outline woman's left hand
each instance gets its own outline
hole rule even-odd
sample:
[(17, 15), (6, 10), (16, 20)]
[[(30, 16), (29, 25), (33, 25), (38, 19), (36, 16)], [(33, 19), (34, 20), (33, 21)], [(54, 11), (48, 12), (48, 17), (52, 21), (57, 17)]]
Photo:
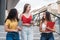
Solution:
[(46, 27), (47, 29), (52, 31), (55, 32), (55, 29), (54, 28), (52, 29), (48, 27)]

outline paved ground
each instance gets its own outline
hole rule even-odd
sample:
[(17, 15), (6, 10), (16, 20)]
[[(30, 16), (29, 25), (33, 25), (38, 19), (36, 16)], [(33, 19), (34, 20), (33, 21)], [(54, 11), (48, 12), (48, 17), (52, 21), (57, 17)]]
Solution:
[[(5, 40), (6, 38), (6, 32), (4, 30), (4, 26), (2, 25), (0, 25), (0, 40)], [(39, 28), (35, 26), (34, 28), (33, 26), (34, 31), (33, 29), (34, 33), (34, 40), (39, 40), (40, 39), (40, 35)], [(60, 35), (59, 35), (56, 33), (54, 33), (55, 40), (59, 40), (60, 36)]]

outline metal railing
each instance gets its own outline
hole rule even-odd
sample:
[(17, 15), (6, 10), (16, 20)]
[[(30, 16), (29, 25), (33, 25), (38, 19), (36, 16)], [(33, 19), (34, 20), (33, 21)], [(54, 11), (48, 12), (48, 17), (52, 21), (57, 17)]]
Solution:
[[(38, 13), (33, 15), (33, 16), (38, 15), (37, 18), (39, 17), (39, 20), (36, 21), (40, 21), (40, 13), (45, 12), (43, 11), (42, 11)], [(60, 17), (52, 13), (49, 13), (56, 17), (60, 19)], [(60, 33), (56, 32), (54, 33), (58, 33), (56, 34), (60, 35)], [(36, 24), (35, 26), (37, 26)], [(45, 11), (46, 11), (46, 10), (45, 9)]]

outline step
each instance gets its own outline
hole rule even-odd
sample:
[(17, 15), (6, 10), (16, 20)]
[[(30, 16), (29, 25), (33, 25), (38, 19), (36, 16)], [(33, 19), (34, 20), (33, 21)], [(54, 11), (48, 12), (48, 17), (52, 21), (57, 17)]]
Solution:
[(5, 30), (4, 31), (4, 26), (2, 25), (0, 25), (0, 32), (4, 32)]
[[(6, 33), (8, 32), (0, 32), (0, 37), (6, 37)], [(20, 31), (19, 34), (21, 34)]]
[[(0, 37), (0, 40), (6, 40), (6, 37)], [(40, 40), (40, 37), (34, 37), (34, 40)], [(56, 37), (55, 40), (59, 40), (59, 37)]]
[[(34, 37), (34, 40), (40, 40), (40, 37)], [(60, 40), (59, 37), (55, 37), (55, 40)]]
[[(34, 40), (39, 40), (40, 39), (40, 35), (39, 37), (34, 37)], [(5, 40), (7, 38), (5, 37), (0, 37), (0, 40)], [(54, 36), (55, 40), (58, 40), (60, 37), (55, 37)]]
[[(34, 35), (34, 40), (40, 40), (41, 32), (39, 32), (39, 27), (35, 26), (33, 27)], [(6, 38), (6, 32), (4, 30), (4, 26), (2, 24), (0, 27), (0, 40), (5, 40)], [(60, 36), (60, 35), (56, 34), (58, 33), (53, 33), (54, 35), (55, 40), (59, 40)], [(21, 33), (19, 31), (19, 33), (21, 37)]]

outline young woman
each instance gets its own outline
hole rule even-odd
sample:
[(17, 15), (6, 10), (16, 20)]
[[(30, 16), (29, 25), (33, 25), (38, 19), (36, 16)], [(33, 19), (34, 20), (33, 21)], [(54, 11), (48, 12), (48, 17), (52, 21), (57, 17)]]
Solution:
[(24, 40), (33, 40), (33, 30), (31, 24), (32, 22), (33, 24), (32, 19), (32, 14), (30, 13), (31, 7), (31, 5), (29, 4), (25, 4), (24, 7), (23, 13), (21, 14), (19, 19), (22, 21), (22, 35), (21, 39)]
[[(47, 25), (48, 22), (53, 22), (51, 20), (50, 13), (46, 11), (46, 12), (43, 13), (43, 16), (41, 21), (40, 22), (40, 30), (42, 33), (41, 32), (41, 36), (40, 40), (54, 40), (53, 32), (55, 32), (55, 25), (52, 29), (51, 26), (49, 28)], [(49, 25), (51, 25), (50, 23)]]
[(7, 40), (20, 40), (19, 37), (19, 32), (18, 31), (22, 29), (19, 27), (18, 26), (18, 20), (19, 22), (18, 18), (18, 14), (16, 9), (11, 9), (6, 20), (5, 21), (5, 31), (7, 32), (6, 39)]

